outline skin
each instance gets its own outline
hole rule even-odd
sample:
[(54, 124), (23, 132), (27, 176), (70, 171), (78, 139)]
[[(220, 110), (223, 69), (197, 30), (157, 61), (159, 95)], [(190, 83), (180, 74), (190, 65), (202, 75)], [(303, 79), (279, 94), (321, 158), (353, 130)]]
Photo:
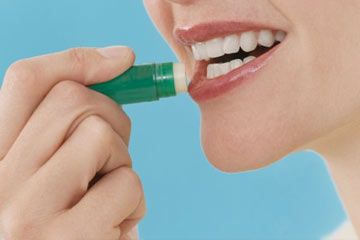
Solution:
[(358, 65), (360, 58), (360, 33), (350, 23), (360, 22), (360, 0), (351, 0), (345, 4), (339, 1), (311, 0), (298, 1), (292, 0), (222, 0), (220, 5), (218, 0), (143, 0), (148, 12), (160, 32), (181, 61), (185, 63), (188, 75), (192, 76), (194, 72), (194, 60), (190, 50), (176, 41), (172, 33), (176, 27), (186, 28), (200, 23), (218, 21), (261, 22), (274, 29), (287, 31), (287, 37), (266, 67), (259, 71), (254, 79), (216, 98), (198, 103), (201, 113), (202, 146), (209, 161), (220, 170), (228, 172), (246, 171), (266, 166), (274, 162), (292, 152), (305, 149), (314, 149), (325, 157), (341, 195), (356, 229), (360, 233), (360, 194), (355, 191), (360, 184), (360, 99), (360, 90), (359, 85), (360, 73)]
[[(131, 161), (128, 151), (130, 128), (130, 120), (118, 106), (108, 98), (85, 87), (87, 85), (106, 81), (122, 73), (133, 64), (134, 55), (130, 49), (122, 47), (100, 49), (72, 49), (67, 51), (20, 61), (13, 64), (7, 71), (0, 94), (0, 239), (11, 239), (117, 239), (130, 239), (131, 231), (146, 212), (140, 180), (131, 168)], [(131, 239), (138, 238), (132, 235)]]

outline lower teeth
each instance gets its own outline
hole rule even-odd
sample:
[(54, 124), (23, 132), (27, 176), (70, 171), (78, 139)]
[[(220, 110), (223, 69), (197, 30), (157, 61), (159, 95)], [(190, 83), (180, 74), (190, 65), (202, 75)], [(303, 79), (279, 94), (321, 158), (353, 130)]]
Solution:
[(242, 60), (240, 59), (236, 59), (229, 62), (224, 63), (220, 63), (210, 64), (207, 66), (207, 78), (210, 79), (216, 78), (220, 76), (225, 75), (235, 69), (240, 67), (244, 64), (248, 63), (253, 60), (257, 58), (253, 56), (248, 56)]

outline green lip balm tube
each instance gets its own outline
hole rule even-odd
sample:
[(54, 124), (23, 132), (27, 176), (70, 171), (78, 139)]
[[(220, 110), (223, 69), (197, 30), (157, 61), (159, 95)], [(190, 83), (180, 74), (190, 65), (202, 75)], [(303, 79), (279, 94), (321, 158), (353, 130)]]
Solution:
[(154, 64), (136, 65), (130, 68), (121, 75), (107, 82), (102, 83), (89, 86), (92, 89), (109, 97), (121, 105), (125, 104), (154, 101), (167, 97), (175, 96), (179, 93), (187, 91), (188, 83), (185, 72), (185, 68), (183, 64), (177, 63), (164, 63), (158, 64)]

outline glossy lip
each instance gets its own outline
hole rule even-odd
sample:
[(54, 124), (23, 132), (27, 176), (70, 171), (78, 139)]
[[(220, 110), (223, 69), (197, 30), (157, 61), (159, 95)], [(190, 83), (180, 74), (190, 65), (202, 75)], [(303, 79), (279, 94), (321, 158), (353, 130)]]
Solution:
[[(283, 45), (284, 41), (273, 47), (268, 51), (250, 62), (226, 74), (210, 80), (206, 76), (206, 68), (210, 61), (197, 61), (195, 64), (195, 71), (189, 86), (189, 93), (193, 99), (197, 102), (208, 100), (219, 96), (233, 89), (253, 76), (268, 63), (277, 49)], [(181, 44), (185, 46), (189, 46), (196, 43), (205, 41), (219, 37), (223, 37), (231, 34), (249, 31), (255, 31), (263, 29), (275, 30), (273, 27), (255, 23), (247, 22), (233, 22), (222, 22), (204, 23), (189, 27), (179, 28), (175, 29), (174, 34), (175, 39)]]

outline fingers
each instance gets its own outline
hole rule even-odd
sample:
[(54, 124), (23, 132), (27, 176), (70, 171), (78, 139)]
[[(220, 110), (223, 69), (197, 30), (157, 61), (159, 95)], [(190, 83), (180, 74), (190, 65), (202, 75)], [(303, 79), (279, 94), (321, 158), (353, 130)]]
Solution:
[[(143, 196), (142, 188), (139, 180), (136, 174), (130, 168), (122, 167), (106, 175), (89, 190), (85, 196), (81, 199), (79, 203), (60, 217), (61, 221), (54, 224), (53, 228), (57, 228), (66, 224), (66, 228), (63, 228), (64, 239), (79, 239), (81, 233), (81, 239), (119, 239), (123, 233), (119, 225), (124, 221), (137, 209), (142, 200)], [(143, 212), (138, 211), (137, 215), (141, 218), (144, 214), (144, 209)], [(66, 238), (66, 236), (73, 236), (70, 238)]]
[[(69, 209), (78, 202), (88, 189), (89, 182), (93, 179), (96, 173), (104, 174), (122, 166), (130, 166), (131, 162), (127, 147), (123, 141), (114, 131), (111, 126), (99, 117), (95, 116), (91, 116), (84, 120), (78, 127), (71, 136), (45, 165), (36, 172), (26, 184), (27, 186), (18, 197), (20, 202), (32, 202), (32, 206), (30, 211), (39, 212), (45, 215), (53, 215), (57, 214), (65, 209)], [(27, 206), (17, 202), (18, 207), (22, 206), (26, 209)], [(39, 199), (39, 193), (43, 196)]]
[[(127, 167), (120, 166), (130, 166), (130, 158), (127, 151), (127, 146), (111, 127), (111, 126), (98, 116), (90, 116), (81, 123), (53, 157), (29, 179), (7, 204), (6, 211), (0, 213), (0, 219), (10, 220), (15, 219), (19, 221), (20, 226), (24, 226), (25, 231), (19, 231), (11, 224), (6, 226), (9, 231), (26, 235), (28, 227), (38, 229), (37, 224), (45, 224), (40, 233), (43, 239), (58, 239), (53, 237), (58, 235), (60, 239), (120, 239), (120, 228), (125, 234), (143, 217), (145, 210), (141, 184), (135, 173)], [(88, 189), (88, 185), (97, 171), (104, 175), (92, 188)]]
[[(100, 117), (110, 124), (116, 133), (128, 144), (131, 126), (130, 121), (118, 105), (106, 97), (72, 81), (63, 81), (55, 86), (34, 113), (9, 151), (3, 163), (7, 170), (7, 174), (8, 178), (16, 176), (11, 182), (18, 185), (27, 179), (49, 160), (66, 140), (71, 133), (83, 121), (90, 116), (96, 115)], [(84, 146), (89, 139), (83, 139), (83, 143), (79, 143), (78, 147)]]
[(51, 89), (58, 83), (64, 80), (71, 80), (86, 85), (92, 84), (109, 80), (122, 73), (133, 64), (134, 56), (130, 49), (123, 47), (118, 47), (111, 49), (105, 49), (97, 50), (88, 48), (80, 49), (74, 49), (67, 51), (20, 61), (12, 65), (6, 73), (3, 85), (0, 94), (0, 121), (5, 128), (0, 128), (0, 160), (4, 157), (12, 144), (36, 108)]

